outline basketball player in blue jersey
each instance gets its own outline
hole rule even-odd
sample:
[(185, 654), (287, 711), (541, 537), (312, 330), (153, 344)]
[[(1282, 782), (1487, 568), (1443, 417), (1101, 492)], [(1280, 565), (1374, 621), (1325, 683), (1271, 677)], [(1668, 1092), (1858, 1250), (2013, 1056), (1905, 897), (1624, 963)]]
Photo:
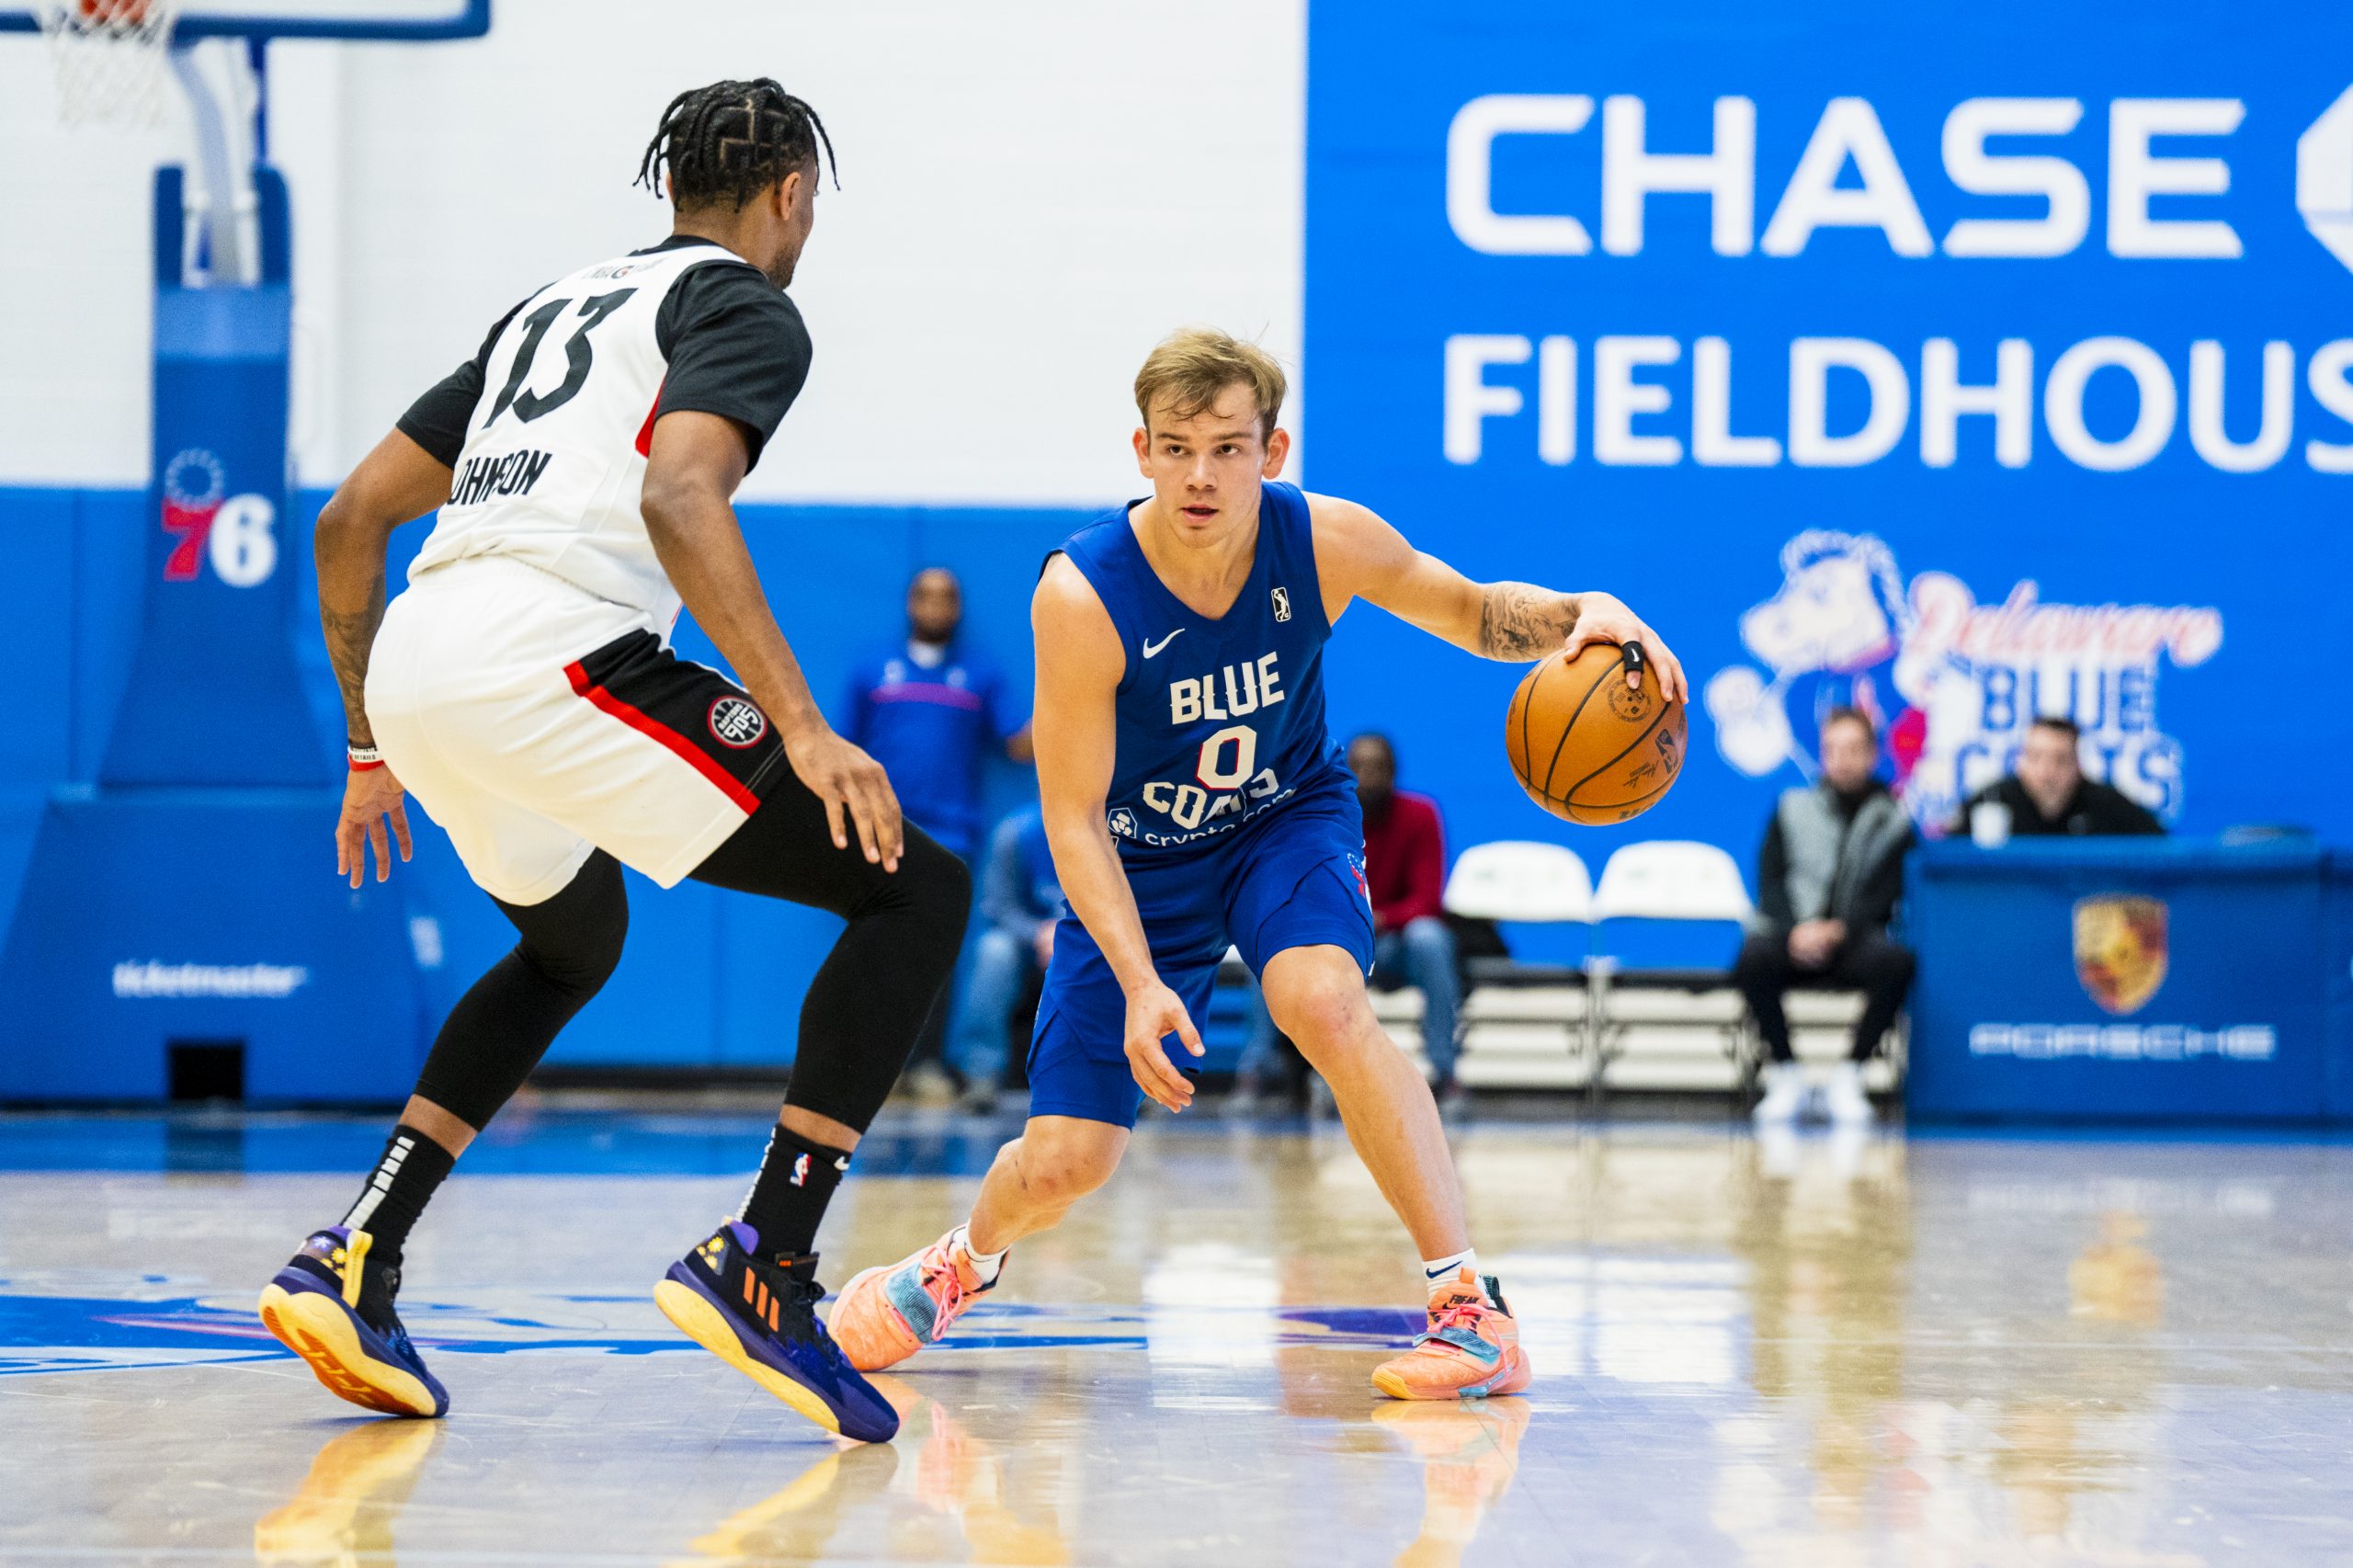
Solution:
[[(1376, 1387), (1397, 1399), (1453, 1399), (1519, 1392), (1532, 1375), (1495, 1278), (1479, 1273), (1441, 1124), (1427, 1085), (1376, 1023), (1365, 991), (1375, 934), (1362, 876), (1362, 826), (1352, 781), (1325, 726), (1320, 656), (1336, 620), (1359, 597), (1482, 657), (1522, 662), (1595, 642), (1643, 644), (1650, 677), (1685, 698), (1682, 668), (1653, 631), (1613, 597), (1466, 580), (1360, 506), (1279, 483), (1290, 437), (1276, 426), (1286, 382), (1270, 356), (1217, 332), (1192, 330), (1162, 342), (1138, 374), (1136, 455), (1154, 493), (1081, 530), (1047, 562), (1032, 603), (1039, 686), (1034, 729), (1044, 824), (1065, 896), (1029, 1056), (1032, 1109), (1023, 1135), (999, 1152), (968, 1221), (912, 1257), (854, 1278), (829, 1319), (834, 1339), (861, 1371), (892, 1365), (940, 1338), (972, 1299), (995, 1286), (1010, 1244), (1050, 1227), (1117, 1169), (1144, 1095), (1178, 1112), (1194, 1095), (1171, 1050), (1201, 1054), (1197, 1026), (1229, 943), (1260, 977), (1272, 1016), (1329, 1084), (1352, 1142), (1421, 1252), (1428, 1294), (1427, 1332), (1374, 1374)], [(1629, 658), (1629, 682), (1640, 686), (1645, 662)]]

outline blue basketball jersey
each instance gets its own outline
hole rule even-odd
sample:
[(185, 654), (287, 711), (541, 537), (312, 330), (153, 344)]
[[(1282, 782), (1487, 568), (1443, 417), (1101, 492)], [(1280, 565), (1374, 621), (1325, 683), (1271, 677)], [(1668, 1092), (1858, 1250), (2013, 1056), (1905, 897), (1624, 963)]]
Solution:
[(1125, 506), (1113, 510), (1067, 540), (1062, 549), (1094, 588), (1112, 619), (1127, 655), (1117, 696), (1116, 762), (1107, 802), (1108, 824), (1125, 858), (1159, 858), (1210, 847), (1249, 820), (1313, 790), (1347, 783), (1346, 769), (1326, 731), (1320, 657), (1332, 630), (1323, 608), (1306, 498), (1293, 484), (1267, 482), (1262, 488), (1256, 552), (1247, 582), (1222, 618), (1205, 618), (1187, 607), (1166, 587), (1145, 558)]

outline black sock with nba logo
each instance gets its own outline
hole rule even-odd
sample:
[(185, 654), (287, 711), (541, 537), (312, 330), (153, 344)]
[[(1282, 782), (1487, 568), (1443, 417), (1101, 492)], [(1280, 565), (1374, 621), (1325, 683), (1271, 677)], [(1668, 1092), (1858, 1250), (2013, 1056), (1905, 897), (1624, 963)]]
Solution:
[(849, 1162), (849, 1153), (801, 1137), (779, 1123), (773, 1130), (762, 1167), (738, 1217), (757, 1234), (760, 1252), (778, 1259), (813, 1252), (817, 1228)]

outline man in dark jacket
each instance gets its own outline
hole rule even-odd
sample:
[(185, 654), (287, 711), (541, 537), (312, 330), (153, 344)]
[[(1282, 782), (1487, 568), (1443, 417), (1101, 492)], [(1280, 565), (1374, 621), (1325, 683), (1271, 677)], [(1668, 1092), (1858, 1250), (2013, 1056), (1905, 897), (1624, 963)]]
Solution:
[(1862, 1090), (1860, 1070), (1897, 1016), (1914, 974), (1914, 956), (1887, 935), (1902, 889), (1902, 862), (1915, 835), (1905, 811), (1874, 775), (1878, 742), (1871, 720), (1855, 709), (1833, 710), (1821, 730), (1821, 773), (1816, 784), (1784, 793), (1768, 828), (1759, 859), (1757, 911), (1734, 968), (1734, 980), (1758, 1025), (1768, 1054), (1765, 1094), (1755, 1113), (1760, 1125), (1793, 1120), (1805, 1105), (1805, 1088), (1792, 1052), (1782, 996), (1795, 984), (1860, 989), (1867, 1002), (1855, 1031), (1851, 1055), (1824, 1087), (1827, 1112), (1836, 1122), (1868, 1122), (1872, 1110)]
[(2025, 736), (2015, 771), (1970, 796), (1949, 830), (1956, 835), (1971, 834), (1974, 813), (1983, 806), (1995, 806), (2006, 815), (2008, 836), (2076, 835), (2158, 835), (2165, 831), (2154, 814), (2110, 785), (2086, 778), (2080, 764), (2080, 730), (2070, 719), (2056, 716), (2036, 718)]

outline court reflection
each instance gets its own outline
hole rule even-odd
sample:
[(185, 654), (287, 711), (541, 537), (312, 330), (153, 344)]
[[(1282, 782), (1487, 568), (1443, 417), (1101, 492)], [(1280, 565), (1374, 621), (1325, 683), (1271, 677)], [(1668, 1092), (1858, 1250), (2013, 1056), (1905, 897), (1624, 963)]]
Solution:
[(689, 1555), (673, 1559), (671, 1566), (722, 1564), (734, 1568), (808, 1564), (824, 1561), (847, 1519), (889, 1491), (902, 1460), (893, 1444), (839, 1446), (824, 1454), (778, 1492), (733, 1514), (688, 1543)]
[(1753, 1562), (1778, 1562), (1802, 1547), (1823, 1561), (1869, 1561), (1897, 1541), (1969, 1555), (2033, 1550), (2137, 1562), (2165, 1507), (2168, 1439), (2153, 1406), (2166, 1358), (2157, 1338), (2165, 1304), (2164, 1266), (2146, 1243), (2150, 1222), (2129, 1206), (2085, 1208), (2085, 1183), (1988, 1165), (1987, 1152), (1963, 1147), (1940, 1151), (1924, 1181), (1921, 1149), (1894, 1140), (1815, 1140), (1787, 1147), (1763, 1142), (1731, 1173), (1736, 1219), (1728, 1245), (1744, 1265), (1754, 1404), (1716, 1423), (1722, 1452), (1711, 1513)]
[(1921, 1480), (1911, 1468), (1912, 1447), (1890, 1412), (1904, 1392), (1904, 1321), (1910, 1284), (1914, 1222), (1902, 1143), (1835, 1135), (1790, 1147), (1761, 1139), (1740, 1178), (1731, 1248), (1745, 1263), (1750, 1324), (1750, 1381), (1769, 1412), (1807, 1451), (1813, 1523), (1831, 1529), (1858, 1529), (1875, 1505), (1887, 1524), (1915, 1523)]
[(393, 1528), (426, 1461), (443, 1438), (443, 1423), (378, 1418), (344, 1426), (317, 1451), (303, 1480), (290, 1500), (258, 1517), (254, 1526), (255, 1558), (265, 1568), (305, 1568), (309, 1565), (341, 1565), (363, 1559), (391, 1568), (397, 1562)]
[[(911, 1471), (895, 1490), (901, 1494), (888, 1522), (889, 1555), (903, 1560), (1056, 1566), (1074, 1561), (1063, 1516), (1073, 1449), (1082, 1431), (1052, 1392), (1026, 1388), (1014, 1399), (961, 1416), (903, 1380), (884, 1374), (871, 1380), (902, 1415), (901, 1446), (914, 1446)], [(976, 1429), (979, 1420), (1006, 1422), (1011, 1430), (985, 1438)]]
[(1450, 1568), (1465, 1561), (1488, 1512), (1504, 1499), (1518, 1469), (1520, 1441), (1533, 1415), (1526, 1398), (1446, 1403), (1384, 1403), (1372, 1411), (1374, 1425), (1395, 1438), (1420, 1461), (1424, 1497), (1419, 1533), (1394, 1560), (1399, 1568)]

